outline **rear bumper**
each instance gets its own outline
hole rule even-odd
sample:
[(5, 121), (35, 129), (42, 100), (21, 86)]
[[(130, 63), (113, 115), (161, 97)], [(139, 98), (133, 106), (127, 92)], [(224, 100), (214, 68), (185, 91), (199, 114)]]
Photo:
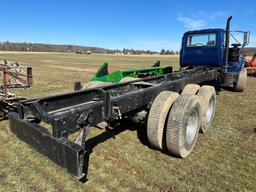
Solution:
[(10, 130), (21, 140), (25, 142), (34, 148), (42, 154), (46, 156), (59, 166), (63, 167), (67, 172), (78, 179), (82, 179), (85, 175), (85, 152), (80, 145), (74, 144), (76, 143), (71, 142), (65, 138), (57, 138), (53, 137), (49, 131), (38, 124), (34, 123), (21, 119), (17, 113), (11, 112), (13, 113), (9, 113)]

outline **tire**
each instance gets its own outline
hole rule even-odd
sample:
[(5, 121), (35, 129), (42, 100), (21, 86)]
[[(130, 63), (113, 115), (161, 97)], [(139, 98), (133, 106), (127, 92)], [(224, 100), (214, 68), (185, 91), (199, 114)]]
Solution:
[(169, 114), (166, 126), (166, 143), (169, 153), (175, 156), (183, 158), (187, 157), (193, 149), (197, 139), (200, 126), (201, 118), (201, 108), (200, 101), (198, 96), (186, 95), (180, 95), (176, 100), (173, 105), (169, 113)]
[(154, 148), (159, 149), (163, 149), (163, 140), (164, 130), (166, 119), (168, 115), (168, 113), (173, 103), (179, 95), (178, 93), (169, 91), (163, 91), (156, 97), (153, 103), (149, 112), (147, 124), (147, 135), (149, 142)]
[(92, 81), (87, 83), (82, 87), (86, 89), (99, 87), (111, 85), (114, 84), (112, 82), (108, 82), (96, 81)]
[(140, 78), (130, 77), (125, 77), (123, 78), (118, 82), (121, 83), (132, 81), (139, 79)]
[(200, 86), (196, 84), (187, 84), (182, 91), (181, 95), (183, 95), (187, 94), (196, 95), (198, 91), (200, 88)]
[(200, 132), (203, 133), (207, 132), (211, 127), (212, 122), (214, 118), (215, 113), (216, 101), (216, 92), (214, 87), (212, 86), (207, 86), (205, 85), (200, 88), (197, 94), (199, 96), (202, 110), (202, 116), (201, 121)]
[(238, 92), (242, 92), (246, 89), (247, 83), (247, 70), (244, 68), (239, 74), (237, 82), (234, 83), (234, 90)]

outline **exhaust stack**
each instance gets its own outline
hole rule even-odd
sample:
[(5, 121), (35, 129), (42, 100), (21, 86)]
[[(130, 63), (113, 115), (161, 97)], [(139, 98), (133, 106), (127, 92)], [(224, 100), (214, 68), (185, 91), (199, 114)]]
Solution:
[(230, 32), (230, 23), (232, 19), (232, 16), (231, 16), (227, 19), (226, 28), (226, 38), (225, 43), (226, 41), (225, 46), (225, 58), (224, 69), (226, 73), (227, 71), (228, 60), (229, 54), (229, 44), (230, 40), (229, 36)]

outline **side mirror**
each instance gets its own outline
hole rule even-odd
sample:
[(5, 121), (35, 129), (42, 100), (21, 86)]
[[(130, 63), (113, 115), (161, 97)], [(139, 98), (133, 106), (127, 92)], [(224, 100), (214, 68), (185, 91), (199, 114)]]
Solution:
[(248, 31), (249, 32), (244, 32), (243, 45), (243, 47), (248, 45), (249, 44), (250, 32)]

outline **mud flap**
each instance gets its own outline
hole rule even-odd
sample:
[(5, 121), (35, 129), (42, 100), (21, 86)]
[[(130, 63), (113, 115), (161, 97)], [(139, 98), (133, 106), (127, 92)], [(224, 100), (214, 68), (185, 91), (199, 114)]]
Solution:
[(65, 138), (57, 138), (53, 137), (49, 131), (38, 124), (34, 123), (21, 119), (17, 113), (11, 112), (13, 113), (9, 113), (10, 130), (21, 140), (25, 142), (34, 148), (42, 154), (46, 156), (59, 166), (63, 167), (68, 173), (77, 178), (80, 179), (84, 178), (85, 175), (84, 170), (85, 152), (80, 145), (78, 145), (70, 141)]

